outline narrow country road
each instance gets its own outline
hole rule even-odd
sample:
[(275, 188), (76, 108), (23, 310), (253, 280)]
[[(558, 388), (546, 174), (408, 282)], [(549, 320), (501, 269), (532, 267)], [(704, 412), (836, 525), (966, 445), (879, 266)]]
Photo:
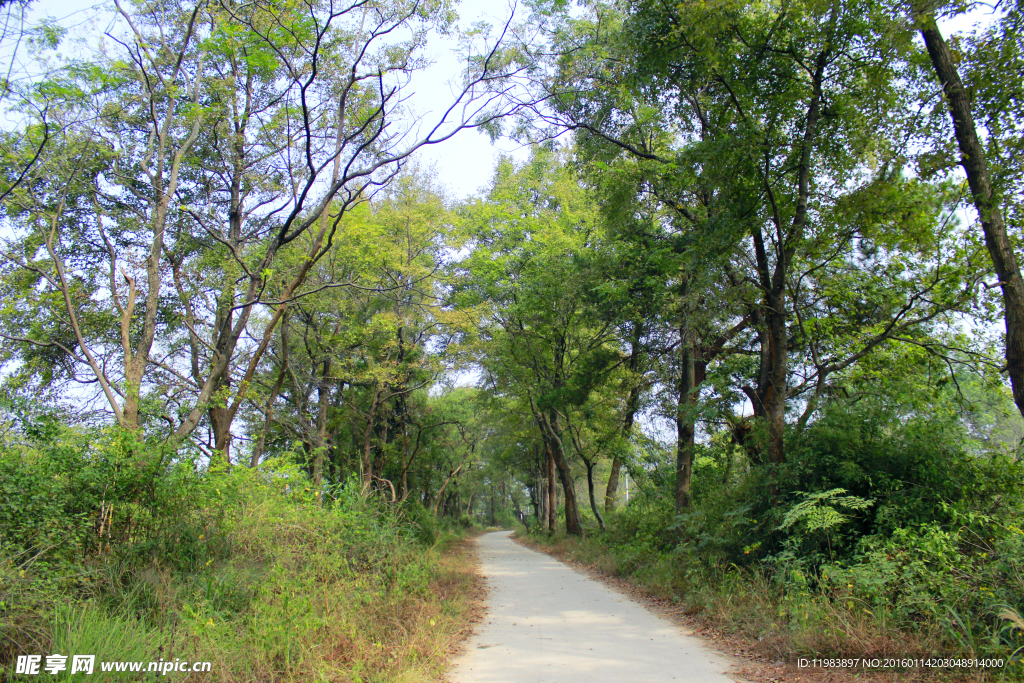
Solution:
[(477, 543), (489, 591), (486, 616), (479, 630), (468, 640), (466, 653), (457, 658), (451, 677), (454, 683), (730, 683), (735, 680), (725, 674), (731, 662), (707, 648), (698, 638), (685, 635), (676, 625), (653, 614), (634, 601), (577, 572), (557, 560), (511, 541), (511, 532), (494, 532), (480, 537)]

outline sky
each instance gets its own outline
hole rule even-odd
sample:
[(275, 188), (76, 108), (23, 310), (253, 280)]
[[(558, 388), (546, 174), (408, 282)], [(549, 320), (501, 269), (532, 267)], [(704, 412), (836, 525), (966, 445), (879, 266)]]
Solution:
[[(528, 149), (510, 140), (499, 140), (492, 144), (487, 134), (474, 130), (463, 131), (443, 144), (427, 148), (420, 157), (426, 162), (436, 164), (442, 182), (452, 192), (453, 198), (461, 198), (474, 193), (489, 183), (495, 162), (500, 154), (508, 154), (523, 160), (528, 154)], [(420, 94), (423, 99), (417, 106), (439, 110), (451, 101), (451, 88), (447, 82), (459, 74), (461, 66), (452, 50), (454, 43), (439, 41), (426, 50), (436, 62), (421, 81), (427, 88), (427, 92)], [(512, 11), (502, 0), (465, 0), (459, 4), (460, 25), (464, 27), (475, 21), (486, 21), (496, 28), (503, 26)]]

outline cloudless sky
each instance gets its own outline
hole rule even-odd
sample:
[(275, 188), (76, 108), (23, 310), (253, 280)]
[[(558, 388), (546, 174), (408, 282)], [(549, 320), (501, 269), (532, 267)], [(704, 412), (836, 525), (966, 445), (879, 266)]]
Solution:
[[(460, 198), (473, 193), (489, 183), (495, 161), (501, 153), (510, 154), (518, 158), (526, 158), (528, 150), (509, 140), (498, 140), (493, 146), (485, 133), (467, 129), (445, 143), (425, 149), (420, 157), (426, 162), (436, 164), (442, 183), (448, 187), (454, 198)], [(453, 100), (452, 90), (447, 81), (457, 81), (462, 67), (454, 51), (454, 42), (440, 40), (427, 46), (427, 53), (436, 63), (417, 80), (427, 88), (419, 93), (415, 106), (422, 109), (429, 106), (438, 114)], [(512, 11), (506, 2), (499, 0), (465, 0), (458, 5), (459, 23), (464, 28), (477, 21), (487, 21), (498, 31), (504, 25)], [(519, 12), (526, 11), (521, 6)]]

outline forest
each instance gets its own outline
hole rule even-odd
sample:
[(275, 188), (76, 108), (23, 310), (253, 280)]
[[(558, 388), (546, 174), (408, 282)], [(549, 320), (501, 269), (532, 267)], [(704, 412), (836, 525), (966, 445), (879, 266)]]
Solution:
[[(807, 656), (1000, 658), (1005, 667), (955, 672), (976, 681), (1024, 679), (1024, 285), (1020, 265), (1024, 210), (1024, 5), (880, 0), (577, 0), (535, 0), (507, 7), (507, 22), (465, 24), (450, 0), (119, 0), (99, 11), (96, 31), (30, 20), (31, 0), (5, 0), (0, 94), (0, 440), (0, 680), (21, 680), (13, 662), (26, 655), (91, 651), (108, 660), (211, 660), (222, 681), (442, 681), (445, 659), (473, 618), (474, 564), (465, 539), (485, 527), (515, 529), (525, 542), (613, 573), (785, 661)], [(455, 196), (423, 154), (477, 130), (518, 145), (469, 196)], [(455, 44), (462, 70), (448, 75), (444, 104), (425, 113), (415, 106), (437, 39)], [(90, 680), (65, 670), (51, 679)]]

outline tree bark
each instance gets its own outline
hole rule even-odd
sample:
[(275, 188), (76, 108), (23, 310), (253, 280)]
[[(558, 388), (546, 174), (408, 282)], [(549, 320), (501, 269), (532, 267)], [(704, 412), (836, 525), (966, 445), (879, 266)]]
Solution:
[(496, 526), (496, 500), (494, 488), (493, 483), (490, 487), (490, 526)]
[[(475, 450), (475, 441), (469, 447), (458, 466), (454, 468), (448, 476), (438, 492), (436, 500), (432, 509), (432, 513), (436, 514), (443, 495), (446, 489), (462, 469)], [(455, 510), (461, 509), (460, 505)]]
[(288, 325), (287, 316), (282, 320), (281, 335), (281, 367), (278, 378), (269, 395), (264, 409), (265, 417), (264, 426), (254, 447), (250, 463), (250, 467), (254, 468), (258, 466), (265, 446), (265, 441), (267, 433), (273, 420), (273, 409), (274, 403), (281, 390), (288, 371)]
[(323, 362), (323, 372), (318, 388), (317, 438), (316, 447), (313, 455), (312, 470), (312, 484), (316, 492), (317, 499), (320, 499), (320, 488), (322, 483), (324, 455), (327, 450), (327, 426), (330, 389), (329, 385), (331, 365), (330, 359)]
[(547, 459), (547, 508), (548, 530), (549, 534), (554, 534), (557, 528), (557, 505), (555, 481), (555, 467), (553, 451), (549, 445), (546, 436), (544, 442)]
[(231, 427), (232, 421), (226, 408), (220, 407), (211, 407), (208, 411), (208, 415), (212, 432), (214, 437), (214, 451), (220, 454), (225, 462), (229, 465), (231, 464), (230, 452), (230, 446), (232, 438), (231, 431)]
[[(631, 349), (627, 367), (630, 373), (632, 384), (627, 398), (626, 409), (622, 425), (622, 436), (628, 442), (638, 409), (641, 390), (640, 383), (636, 375), (639, 368), (640, 354), (640, 342), (643, 332), (643, 322), (634, 320), (631, 338)], [(623, 463), (617, 452), (613, 457), (609, 479), (606, 487), (605, 502), (605, 512), (614, 511), (618, 492), (620, 473)]]
[[(404, 416), (401, 424), (402, 432), (401, 463), (401, 468), (400, 485), (402, 494), (401, 499), (403, 502), (409, 496), (408, 480), (409, 446), (408, 429), (408, 421)], [(405, 407), (403, 402), (403, 408)]]
[(450, 473), (442, 485), (438, 493), (434, 504), (431, 511), (436, 515), (440, 504), (443, 498), (446, 489), (455, 477), (461, 470), (466, 460), (462, 460), (464, 461)]
[(602, 531), (606, 530), (605, 524), (596, 502), (594, 480), (593, 474), (594, 464), (590, 459), (583, 458), (587, 470), (588, 490), (589, 500), (591, 507), (599, 526)]
[(371, 405), (367, 414), (367, 424), (363, 433), (362, 456), (362, 478), (363, 482), (362, 491), (363, 496), (368, 495), (372, 487), (374, 474), (372, 452), (372, 445), (376, 414), (381, 402), (381, 395), (384, 391), (378, 388), (375, 392)]
[(574, 483), (568, 461), (565, 455), (563, 444), (559, 433), (558, 414), (552, 409), (548, 415), (542, 415), (543, 427), (548, 433), (548, 444), (563, 487), (566, 529), (567, 533), (573, 535), (582, 535), (582, 526), (578, 511), (578, 506)]
[(1017, 260), (1008, 236), (1006, 226), (996, 197), (993, 193), (984, 150), (978, 136), (971, 109), (970, 99), (960, 78), (953, 56), (938, 27), (934, 15), (929, 11), (916, 17), (927, 50), (934, 70), (943, 88), (953, 124), (955, 137), (959, 148), (961, 164), (966, 174), (974, 205), (978, 213), (986, 244), (1003, 294), (1007, 369), (1010, 379), (1014, 401), (1020, 412), (1024, 415), (1024, 283)]
[[(796, 206), (790, 227), (786, 235), (769, 176), (769, 163), (765, 160), (764, 185), (772, 211), (772, 221), (776, 230), (776, 260), (774, 268), (770, 268), (761, 225), (755, 225), (751, 230), (759, 282), (763, 295), (760, 319), (761, 359), (757, 392), (743, 388), (753, 403), (755, 417), (764, 417), (768, 424), (768, 458), (774, 464), (785, 463), (784, 435), (786, 402), (788, 393), (787, 280), (791, 263), (806, 226), (809, 202), (812, 153), (821, 114), (822, 87), (825, 69), (833, 48), (829, 45), (817, 56), (811, 80), (812, 92), (806, 115), (798, 168)], [(831, 20), (834, 28), (837, 13), (834, 8)]]
[(620, 456), (616, 453), (613, 457), (611, 464), (611, 469), (607, 484), (604, 505), (606, 512), (613, 512), (616, 506), (621, 469), (624, 464)]
[(595, 464), (596, 454), (594, 459), (588, 458), (583, 449), (582, 441), (578, 432), (574, 430), (570, 424), (568, 427), (576, 451), (585, 465), (587, 473), (588, 494), (590, 506), (594, 514), (599, 526), (602, 531), (606, 530), (605, 524), (596, 502), (595, 490), (593, 473)]
[(689, 507), (694, 449), (695, 420), (694, 411), (697, 401), (697, 389), (693, 345), (685, 319), (680, 325), (680, 373), (677, 389), (677, 400), (676, 423), (677, 433), (675, 495), (675, 511), (677, 515)]
[(785, 409), (788, 390), (788, 351), (786, 301), (782, 295), (769, 297), (768, 328), (768, 353), (771, 357), (771, 361), (765, 393), (762, 398), (768, 422), (768, 452), (771, 463), (780, 464), (785, 461), (784, 441)]
[(534, 485), (528, 486), (526, 489), (529, 494), (529, 504), (534, 506), (534, 516), (537, 517), (537, 522), (543, 529), (544, 525), (544, 518), (541, 512), (541, 480), (536, 478)]
[(535, 453), (536, 479), (536, 513), (539, 529), (545, 530), (548, 524), (547, 507), (548, 500), (547, 493), (547, 483), (548, 469), (547, 465), (546, 452), (543, 447), (543, 440), (538, 445)]

